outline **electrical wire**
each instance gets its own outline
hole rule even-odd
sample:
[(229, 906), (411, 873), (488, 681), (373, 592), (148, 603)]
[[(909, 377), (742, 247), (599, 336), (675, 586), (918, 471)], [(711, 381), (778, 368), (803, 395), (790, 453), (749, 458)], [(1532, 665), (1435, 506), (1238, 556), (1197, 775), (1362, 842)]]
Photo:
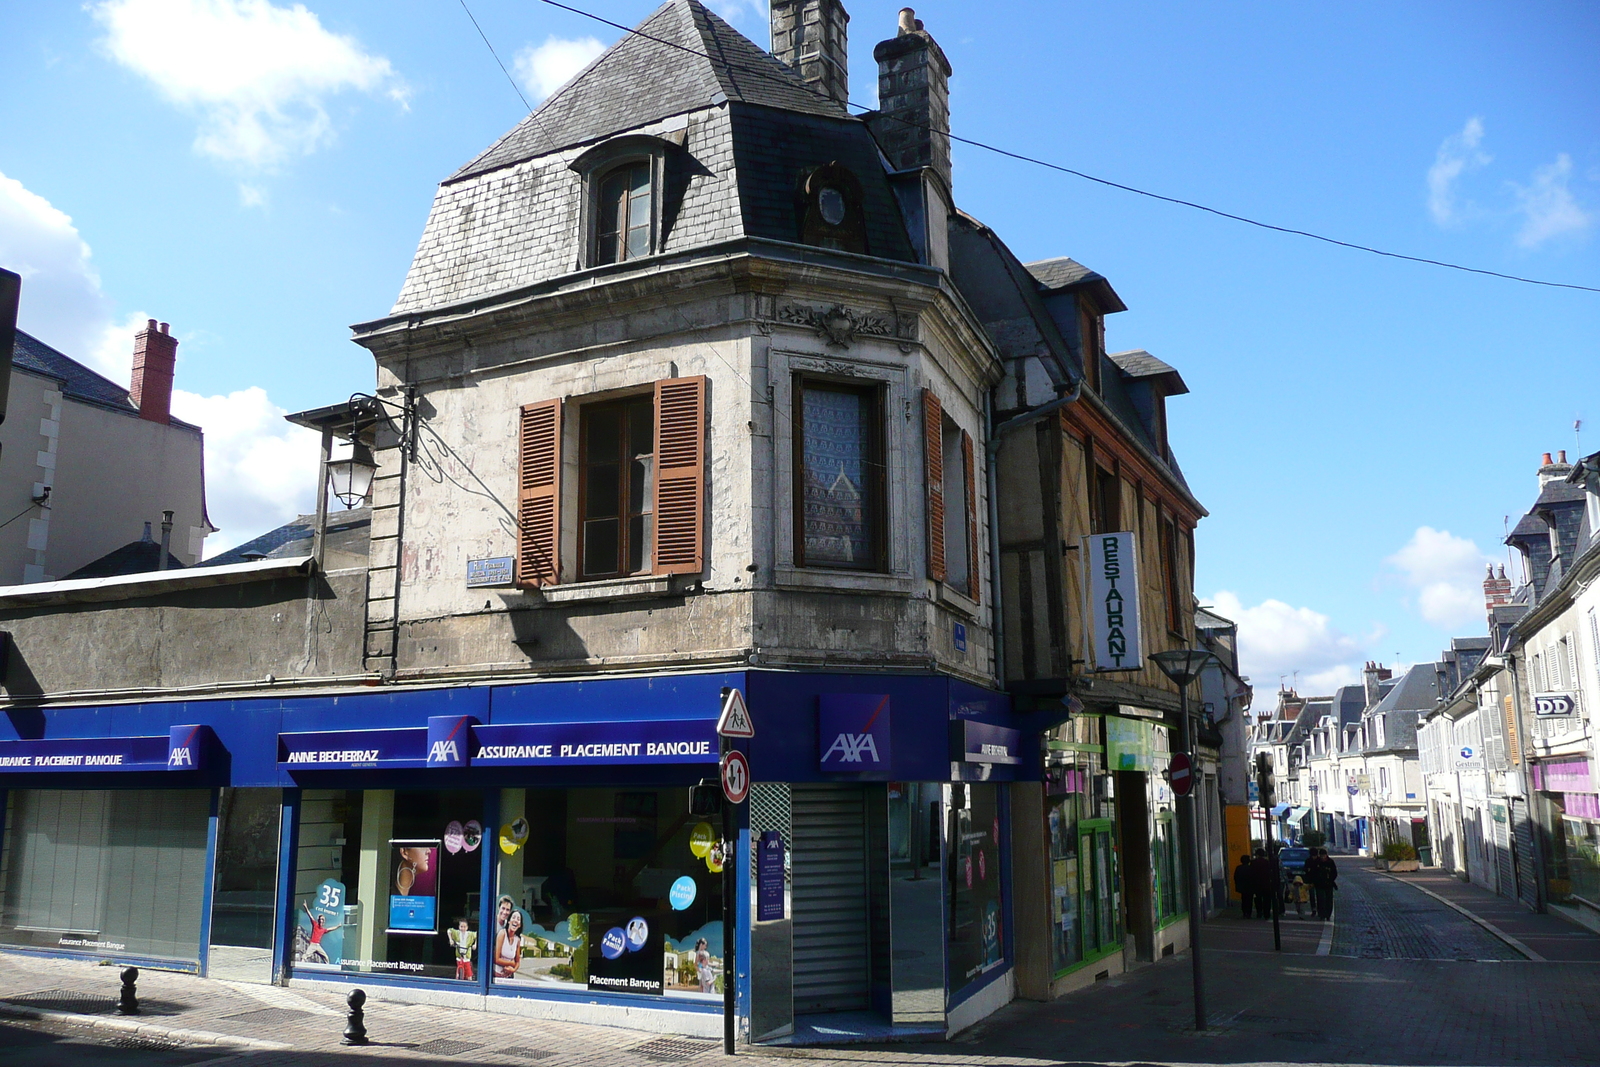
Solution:
[[(1302, 237), (1331, 245), (1393, 259), (1533, 285), (1596, 293), (1600, 293), (1600, 287), (1525, 277), (1441, 260), (1390, 251), (1330, 237), (1310, 231), (1266, 222), (1199, 203), (1150, 191), (984, 142), (958, 135), (897, 116), (882, 115), (882, 119), (947, 136), (952, 141), (1128, 193), (1187, 208), (1274, 232)], [(632, 35), (751, 74), (780, 82), (788, 89), (800, 88), (832, 103), (832, 96), (769, 70), (716, 58), (688, 46), (652, 35), (557, 0), (539, 0), (544, 4), (569, 12)], [(846, 106), (868, 112), (876, 110), (847, 99)]]
[(0, 524), (0, 529), (2, 529), (39, 507), (43, 506), (43, 501), (34, 501), (26, 508), (11, 518)]
[(503, 63), (473, 14), (468, 7), (465, 0), (460, 0), (460, 4), (503, 73), (521, 100), (525, 108), (531, 113), (534, 109)]

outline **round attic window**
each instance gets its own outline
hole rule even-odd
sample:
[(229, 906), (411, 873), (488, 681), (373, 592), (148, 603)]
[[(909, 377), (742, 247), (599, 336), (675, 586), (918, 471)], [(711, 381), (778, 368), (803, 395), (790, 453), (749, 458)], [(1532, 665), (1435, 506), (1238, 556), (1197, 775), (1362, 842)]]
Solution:
[(838, 226), (844, 221), (846, 213), (846, 201), (841, 191), (836, 188), (829, 186), (818, 190), (818, 207), (823, 221), (832, 226)]

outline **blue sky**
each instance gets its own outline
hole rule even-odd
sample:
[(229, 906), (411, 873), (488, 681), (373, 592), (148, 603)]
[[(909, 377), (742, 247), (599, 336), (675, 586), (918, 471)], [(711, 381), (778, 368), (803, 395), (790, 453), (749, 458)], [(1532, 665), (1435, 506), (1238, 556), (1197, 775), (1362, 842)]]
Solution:
[[(523, 107), (456, 0), (278, 3), (261, 0), (116, 0), (112, 3), (7, 5), (1, 12), (0, 263), (25, 272), (23, 327), (125, 382), (133, 322), (154, 315), (181, 337), (178, 413), (206, 425), (216, 551), (310, 508), (312, 446), (277, 417), (371, 388), (371, 360), (348, 340), (348, 324), (385, 314), (398, 291), (438, 181), (518, 121)], [(1367, 660), (1430, 660), (1451, 636), (1483, 632), (1478, 584), (1484, 559), (1503, 560), (1502, 520), (1528, 508), (1540, 453), (1574, 446), (1573, 420), (1586, 419), (1585, 452), (1600, 446), (1600, 294), (1536, 287), (1388, 260), (1239, 225), (958, 145), (955, 184), (960, 205), (998, 230), (1024, 260), (1067, 253), (1108, 276), (1131, 309), (1108, 323), (1112, 348), (1144, 347), (1180, 368), (1193, 392), (1171, 403), (1172, 436), (1193, 488), (1212, 514), (1200, 527), (1197, 593), (1242, 620), (1247, 664), (1261, 690), (1299, 670), (1301, 688), (1327, 688)], [(1355, 242), (1512, 273), (1600, 287), (1600, 7), (1590, 3), (1416, 3), (1400, 5), (944, 3), (917, 6), (952, 62), (955, 132), (1130, 184)], [(468, 0), (483, 29), (534, 99), (618, 32), (533, 0)], [(898, 4), (853, 2), (852, 98), (875, 101), (872, 44), (892, 34)], [(763, 3), (712, 2), (753, 40), (767, 41)], [(631, 25), (654, 3), (583, 0), (588, 9)]]

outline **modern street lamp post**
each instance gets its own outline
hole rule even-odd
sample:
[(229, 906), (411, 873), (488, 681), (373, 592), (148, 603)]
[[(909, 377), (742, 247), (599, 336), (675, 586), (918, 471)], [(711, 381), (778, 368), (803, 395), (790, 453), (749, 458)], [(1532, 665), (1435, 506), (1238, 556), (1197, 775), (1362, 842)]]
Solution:
[(1204, 1031), (1208, 1024), (1205, 1008), (1201, 951), (1201, 900), (1199, 887), (1198, 822), (1196, 811), (1198, 766), (1187, 698), (1188, 687), (1214, 659), (1210, 652), (1196, 649), (1176, 649), (1154, 654), (1149, 658), (1178, 686), (1180, 699), (1181, 744), (1190, 761), (1190, 787), (1179, 806), (1180, 824), (1185, 831), (1189, 898), (1189, 927), (1196, 1031)]

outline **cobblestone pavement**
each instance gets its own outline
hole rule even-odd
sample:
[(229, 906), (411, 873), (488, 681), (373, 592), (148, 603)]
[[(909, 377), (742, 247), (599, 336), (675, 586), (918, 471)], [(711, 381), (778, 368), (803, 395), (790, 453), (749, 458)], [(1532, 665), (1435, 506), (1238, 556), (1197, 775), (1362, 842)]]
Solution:
[(1359, 865), (1358, 861), (1346, 861), (1341, 867), (1336, 903), (1337, 923), (1331, 955), (1369, 959), (1452, 960), (1500, 961), (1524, 959), (1523, 955), (1468, 918), (1409, 885)]
[[(1319, 957), (1322, 923), (1286, 921), (1282, 952), (1272, 951), (1270, 924), (1223, 918), (1205, 927), (1209, 1029), (1193, 1031), (1189, 962), (1180, 955), (1101, 982), (1050, 1003), (1015, 1002), (950, 1043), (742, 1051), (741, 1058), (775, 1067), (799, 1058), (823, 1067), (886, 1064), (902, 1067), (1037, 1067), (1124, 1064), (1378, 1064), (1396, 1067), (1589, 1067), (1600, 1058), (1600, 963), (1509, 961), (1503, 942), (1484, 943), (1451, 926), (1451, 917), (1473, 923), (1413, 887), (1343, 864), (1338, 920), (1359, 927), (1332, 939), (1358, 951)], [(366, 1020), (374, 1045), (359, 1049), (341, 1048), (342, 1000), (335, 994), (309, 989), (258, 987), (146, 970), (138, 983), (146, 1013), (134, 1021), (112, 1016), (118, 971), (89, 963), (0, 955), (0, 999), (12, 1014), (0, 1016), (0, 1063), (7, 1067), (159, 1067), (327, 1067), (537, 1064), (546, 1067), (716, 1067), (721, 1043), (607, 1027), (551, 1022), (477, 1011), (369, 1001)], [(76, 1013), (31, 1020), (13, 1014), (26, 1009)], [(1363, 954), (1369, 947), (1407, 957), (1379, 958)]]

